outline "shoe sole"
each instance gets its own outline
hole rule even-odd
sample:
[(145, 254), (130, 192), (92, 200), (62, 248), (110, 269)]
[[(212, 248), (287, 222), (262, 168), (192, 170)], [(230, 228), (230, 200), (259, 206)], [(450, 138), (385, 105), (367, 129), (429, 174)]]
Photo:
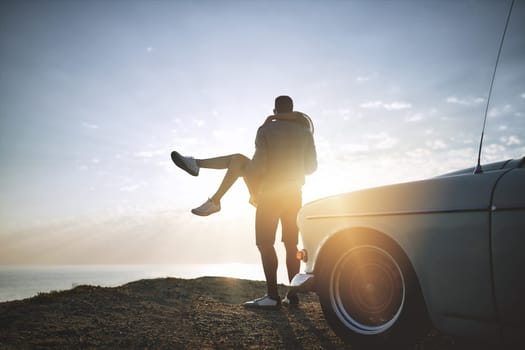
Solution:
[(209, 212), (205, 213), (197, 211), (194, 209), (192, 209), (191, 212), (195, 215), (205, 217), (203, 216), (208, 216), (215, 213), (219, 212), (220, 210)]
[(191, 169), (187, 167), (185, 161), (184, 162), (184, 157), (174, 150), (171, 154), (171, 158), (174, 163), (180, 168), (188, 173), (193, 176), (198, 176), (198, 171), (197, 173), (195, 172)]
[(281, 308), (281, 304), (278, 304), (274, 306), (262, 306), (254, 304), (243, 304), (243, 307), (247, 309), (258, 310), (278, 310)]

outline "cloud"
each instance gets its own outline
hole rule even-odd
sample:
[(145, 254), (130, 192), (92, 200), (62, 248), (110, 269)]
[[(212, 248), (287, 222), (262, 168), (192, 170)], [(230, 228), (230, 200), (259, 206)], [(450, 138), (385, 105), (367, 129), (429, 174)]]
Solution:
[(370, 151), (368, 145), (362, 144), (358, 144), (355, 143), (351, 144), (346, 144), (342, 145), (341, 150), (342, 152), (347, 153), (354, 154), (366, 152)]
[(518, 136), (514, 135), (510, 135), (512, 136), (505, 137), (501, 137), (500, 140), (503, 143), (507, 146), (518, 145), (519, 145), (522, 143)]
[(353, 113), (351, 113), (351, 110), (346, 108), (340, 108), (338, 109), (325, 109), (321, 111), (322, 115), (325, 116), (337, 116), (341, 117), (345, 120), (349, 120), (351, 116), (359, 119), (361, 116), (357, 114)]
[(376, 146), (377, 149), (385, 150), (386, 149), (390, 149), (397, 145), (399, 141), (397, 139), (390, 137), (386, 137), (386, 138), (381, 140)]
[(442, 150), (448, 148), (448, 145), (443, 141), (439, 139), (437, 139), (435, 140), (428, 141), (424, 144), (426, 144), (426, 146), (433, 150)]
[(378, 108), (382, 107), (382, 102), (380, 101), (371, 101), (364, 103), (360, 104), (360, 107), (363, 108), (367, 109)]
[[(235, 215), (233, 220), (225, 214), (205, 221), (200, 219), (197, 230), (194, 225), (198, 220), (188, 213), (188, 209), (170, 208), (166, 210), (143, 210), (129, 202), (92, 215), (51, 222), (42, 222), (32, 227), (21, 228), (18, 232), (4, 236), (0, 245), (0, 264), (12, 263), (53, 264), (119, 264), (198, 263), (202, 264), (235, 261), (250, 263), (255, 262), (257, 251), (250, 238), (244, 239), (239, 233), (251, 228), (249, 222), (242, 219), (242, 215)], [(203, 246), (214, 254), (194, 254), (203, 250)], [(222, 247), (216, 255), (212, 247)], [(234, 243), (224, 245), (225, 241)]]
[(82, 125), (83, 128), (90, 129), (98, 129), (99, 127), (98, 125), (86, 122), (83, 122)]
[(167, 154), (167, 151), (163, 149), (157, 149), (159, 150), (146, 151), (142, 151), (135, 153), (135, 156), (141, 158), (151, 158), (155, 156), (163, 155)]
[(390, 149), (394, 147), (394, 146), (398, 144), (399, 140), (390, 136), (388, 133), (384, 132), (379, 132), (381, 133), (373, 134), (368, 134), (364, 136), (373, 143), (375, 149), (385, 150), (386, 149)]
[(205, 125), (207, 123), (203, 120), (197, 119), (195, 120), (193, 120), (193, 124), (197, 126), (197, 127), (201, 127)]
[(355, 81), (359, 83), (361, 83), (366, 82), (370, 80), (370, 77), (366, 76), (359, 76), (355, 78)]
[(126, 185), (128, 186), (124, 186), (120, 187), (120, 191), (123, 192), (133, 192), (137, 190), (140, 186), (138, 185)]
[(372, 80), (378, 76), (378, 73), (372, 71), (355, 77), (354, 81), (359, 84), (365, 83), (371, 80)]
[(520, 96), (520, 97), (525, 99), (525, 93), (522, 93)]
[(405, 151), (406, 156), (411, 158), (422, 159), (427, 158), (431, 156), (431, 152), (427, 149), (421, 148), (415, 148), (417, 149), (410, 150), (406, 152)]
[(421, 113), (417, 113), (408, 116), (404, 119), (406, 123), (407, 122), (417, 122), (422, 120), (423, 119), (423, 115)]
[(401, 110), (413, 108), (411, 104), (403, 101), (395, 101), (388, 103), (384, 102), (380, 100), (375, 100), (377, 101), (371, 101), (360, 104), (360, 107), (366, 109), (378, 109), (380, 108), (391, 111), (392, 110)]
[(509, 104), (507, 104), (502, 107), (496, 106), (498, 107), (491, 108), (489, 112), (489, 117), (495, 118), (503, 116), (509, 114), (512, 110), (512, 106)]
[(136, 191), (141, 188), (143, 188), (149, 186), (148, 182), (144, 181), (137, 181), (134, 179), (130, 177), (124, 176), (120, 176), (115, 179), (115, 182), (114, 187), (119, 189), (119, 191), (124, 192), (131, 193)]
[(464, 106), (472, 106), (477, 105), (484, 102), (485, 100), (484, 98), (478, 97), (459, 98), (455, 96), (450, 96), (445, 99), (447, 103), (463, 105)]
[(506, 149), (506, 147), (502, 145), (498, 144), (490, 144), (486, 146), (483, 151), (487, 153), (488, 154), (499, 154), (505, 151)]
[(413, 106), (409, 103), (403, 102), (391, 102), (393, 103), (383, 105), (385, 106), (383, 107), (388, 110), (400, 110), (413, 108), (411, 107)]
[(212, 131), (212, 135), (214, 139), (225, 141), (229, 139), (232, 136), (230, 132), (226, 129), (216, 129)]

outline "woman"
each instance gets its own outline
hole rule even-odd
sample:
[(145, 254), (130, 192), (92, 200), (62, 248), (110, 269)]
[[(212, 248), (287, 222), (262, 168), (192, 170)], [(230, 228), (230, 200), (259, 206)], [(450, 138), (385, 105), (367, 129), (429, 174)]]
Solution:
[[(183, 156), (174, 150), (171, 154), (172, 161), (180, 168), (194, 176), (198, 176), (200, 168), (215, 169), (228, 169), (217, 191), (200, 206), (191, 210), (193, 214), (201, 216), (206, 216), (220, 211), (221, 207), (220, 202), (225, 193), (227, 192), (239, 177), (243, 177), (250, 194), (250, 203), (255, 206), (257, 198), (259, 183), (259, 174), (255, 173), (250, 168), (251, 159), (241, 154), (234, 154), (204, 159), (196, 159), (192, 157)], [(289, 112), (282, 112), (277, 105), (273, 112), (276, 114), (267, 117), (262, 127), (277, 120), (283, 120), (298, 123), (309, 129), (313, 135), (314, 129), (311, 118), (307, 115), (303, 113), (295, 111)]]

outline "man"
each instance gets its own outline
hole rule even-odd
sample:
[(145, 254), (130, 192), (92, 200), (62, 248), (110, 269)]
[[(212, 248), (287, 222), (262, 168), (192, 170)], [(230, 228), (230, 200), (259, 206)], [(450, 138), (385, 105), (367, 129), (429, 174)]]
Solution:
[[(247, 176), (257, 178), (259, 185), (256, 198), (257, 203), (256, 216), (256, 243), (260, 253), (267, 284), (267, 296), (245, 303), (243, 306), (257, 308), (279, 308), (280, 302), (277, 285), (277, 268), (278, 264), (276, 252), (274, 246), (277, 226), (280, 219), (282, 230), (282, 240), (286, 249), (286, 262), (289, 281), (299, 272), (300, 262), (296, 258), (298, 239), (297, 214), (302, 205), (302, 187), (306, 175), (316, 170), (317, 166), (316, 151), (311, 130), (302, 123), (302, 114), (293, 111), (293, 100), (287, 96), (278, 96), (275, 101), (274, 118), (270, 118), (258, 130), (255, 143), (256, 149), (252, 160), (246, 167)], [(282, 302), (292, 305), (298, 305), (298, 298), (296, 294), (292, 295), (288, 294)]]
[[(310, 119), (302, 113), (293, 111), (293, 100), (288, 96), (280, 96), (275, 99), (274, 115), (270, 116), (258, 130), (255, 142), (256, 149), (252, 160), (240, 154), (201, 160), (182, 156), (176, 152), (172, 152), (172, 159), (179, 167), (196, 176), (200, 167), (213, 168), (227, 168), (228, 170), (216, 194), (202, 205), (192, 210), (193, 214), (205, 216), (220, 210), (220, 199), (239, 176), (243, 176), (250, 191), (252, 204), (256, 205), (256, 243), (260, 253), (267, 284), (267, 294), (260, 298), (244, 303), (245, 308), (278, 308), (281, 304), (277, 283), (277, 256), (274, 246), (278, 222), (281, 221), (282, 239), (286, 249), (286, 262), (289, 281), (299, 272), (300, 262), (296, 258), (298, 239), (297, 214), (302, 205), (302, 188), (306, 175), (315, 171), (317, 167), (316, 151), (313, 136), (313, 126)], [(297, 295), (288, 293), (282, 302), (295, 307), (299, 302)]]

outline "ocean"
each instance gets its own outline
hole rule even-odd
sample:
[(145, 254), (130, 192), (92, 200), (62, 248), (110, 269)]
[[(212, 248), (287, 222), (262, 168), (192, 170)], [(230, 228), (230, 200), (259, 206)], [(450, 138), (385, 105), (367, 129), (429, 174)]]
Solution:
[[(137, 280), (169, 277), (184, 278), (196, 278), (204, 276), (218, 276), (257, 280), (264, 280), (264, 274), (260, 264), (248, 264), (230, 263), (228, 264), (184, 264), (162, 265), (22, 265), (6, 265), (0, 266), (0, 302), (24, 299), (46, 292), (67, 290), (79, 285), (90, 285), (108, 287), (115, 287)], [(280, 266), (278, 273), (279, 283), (287, 284), (286, 271)]]

